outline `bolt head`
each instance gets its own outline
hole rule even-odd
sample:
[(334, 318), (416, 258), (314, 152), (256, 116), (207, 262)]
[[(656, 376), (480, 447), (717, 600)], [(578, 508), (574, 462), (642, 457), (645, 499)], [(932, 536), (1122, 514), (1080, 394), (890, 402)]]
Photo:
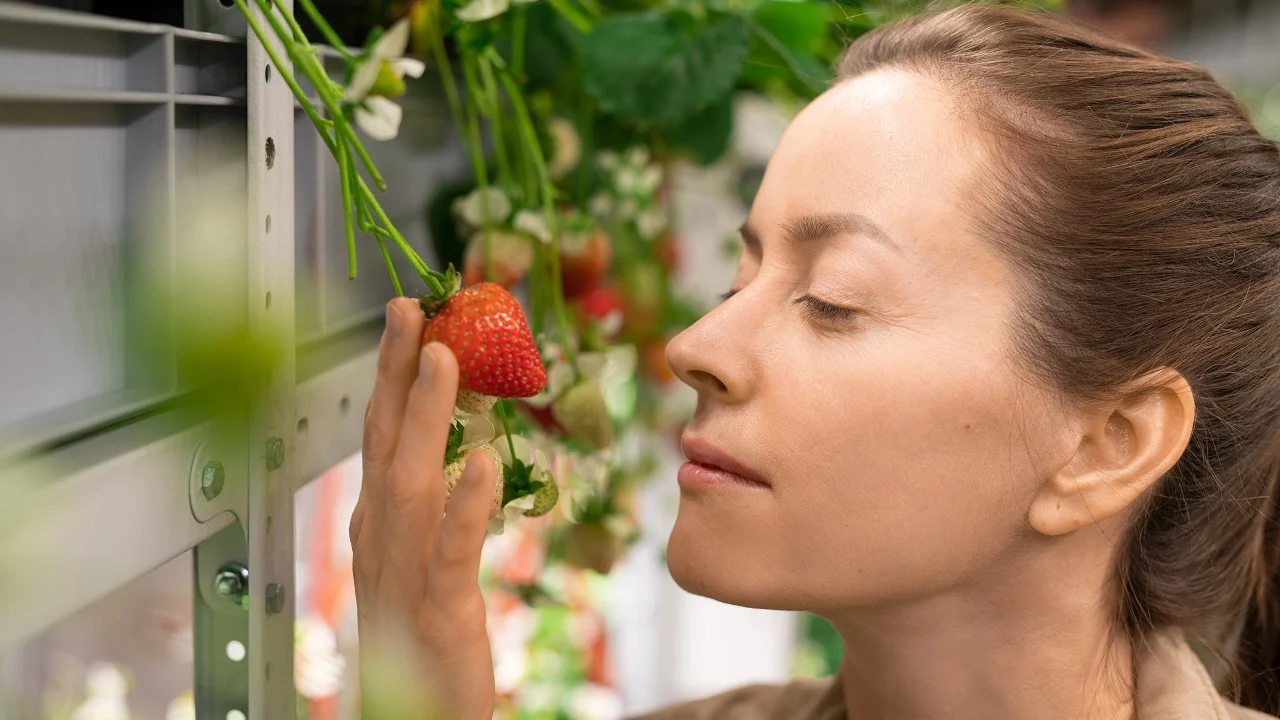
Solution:
[(218, 573), (215, 579), (215, 586), (219, 595), (229, 598), (235, 598), (243, 593), (244, 590), (242, 580), (239, 574), (230, 570), (225, 570)]
[(266, 462), (268, 470), (274, 471), (282, 467), (284, 460), (284, 443), (281, 437), (272, 437), (267, 440), (266, 449)]
[(201, 476), (201, 487), (202, 493), (207, 500), (212, 500), (219, 496), (223, 489), (225, 481), (225, 470), (222, 464), (218, 461), (210, 461), (204, 466)]
[(266, 610), (268, 614), (278, 614), (284, 609), (285, 597), (285, 589), (283, 585), (279, 583), (269, 583), (266, 589)]

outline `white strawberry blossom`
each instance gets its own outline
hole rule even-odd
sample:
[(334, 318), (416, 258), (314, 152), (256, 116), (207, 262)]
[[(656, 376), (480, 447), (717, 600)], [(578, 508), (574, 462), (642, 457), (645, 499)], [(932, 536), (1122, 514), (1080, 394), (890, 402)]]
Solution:
[(549, 121), (547, 128), (553, 140), (553, 154), (548, 164), (548, 172), (553, 180), (558, 180), (562, 178), (577, 166), (581, 158), (581, 142), (576, 129), (572, 123), (562, 117), (556, 117)]
[(535, 0), (472, 0), (454, 13), (456, 18), (465, 22), (479, 22), (494, 18), (504, 13), (514, 4), (529, 4)]
[(489, 221), (494, 225), (503, 225), (511, 214), (512, 208), (510, 200), (504, 191), (497, 187), (489, 186), (485, 188), (478, 188), (453, 202), (453, 211), (462, 221), (475, 230), (484, 227), (486, 200)]
[(663, 180), (663, 167), (652, 162), (648, 147), (637, 145), (621, 155), (612, 151), (602, 151), (596, 154), (596, 163), (607, 175), (606, 189), (593, 196), (588, 203), (589, 211), (602, 221), (611, 222), (634, 223), (638, 234), (644, 240), (653, 240), (666, 230), (669, 224), (666, 212), (654, 197)]
[(382, 141), (394, 139), (398, 133), (403, 116), (403, 110), (399, 104), (389, 98), (371, 93), (384, 66), (399, 80), (407, 76), (414, 78), (421, 77), (425, 70), (425, 64), (420, 60), (403, 57), (410, 38), (409, 18), (405, 17), (394, 25), (381, 36), (360, 60), (345, 91), (345, 101), (355, 104), (354, 119), (358, 127), (372, 139)]
[(522, 232), (535, 238), (545, 244), (549, 244), (552, 239), (544, 211), (526, 210), (517, 211), (512, 223), (513, 229)]

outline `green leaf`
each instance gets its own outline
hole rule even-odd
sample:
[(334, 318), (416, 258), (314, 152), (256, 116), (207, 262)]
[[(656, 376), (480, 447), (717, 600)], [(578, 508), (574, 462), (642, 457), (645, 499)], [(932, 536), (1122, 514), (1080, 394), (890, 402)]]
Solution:
[(531, 478), (534, 466), (526, 464), (515, 458), (513, 464), (504, 466), (503, 481), (503, 498), (502, 503), (504, 507), (512, 501), (534, 493), (543, 486), (544, 481), (533, 481)]
[(444, 455), (444, 465), (448, 465), (457, 459), (458, 451), (462, 444), (465, 427), (459, 422), (454, 420), (451, 425), (450, 433), (447, 440), (446, 449)]
[(805, 91), (815, 96), (826, 90), (831, 74), (831, 70), (817, 60), (813, 54), (800, 51), (787, 46), (765, 26), (754, 22), (751, 27), (752, 35), (759, 43), (753, 46), (752, 70), (764, 67), (777, 67), (781, 64)]
[(728, 93), (722, 98), (678, 124), (663, 131), (667, 139), (675, 151), (686, 153), (697, 163), (704, 166), (711, 165), (721, 158), (729, 146), (733, 128), (733, 118), (734, 98), (733, 93)]
[(813, 55), (818, 52), (829, 29), (828, 14), (829, 10), (826, 3), (785, 0), (769, 0), (760, 4), (751, 15), (754, 22), (771, 33), (782, 45), (797, 53)]
[(739, 76), (749, 47), (749, 32), (745, 19), (732, 15), (713, 17), (705, 24), (696, 23), (686, 13), (619, 14), (604, 20), (584, 39), (580, 50), (583, 86), (603, 111), (642, 125), (677, 123), (725, 96)]

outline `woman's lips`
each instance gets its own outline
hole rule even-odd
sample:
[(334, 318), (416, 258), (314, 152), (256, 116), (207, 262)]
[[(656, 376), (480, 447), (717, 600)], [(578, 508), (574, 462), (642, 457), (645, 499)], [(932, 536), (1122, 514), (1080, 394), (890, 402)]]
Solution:
[(681, 447), (688, 461), (678, 470), (677, 479), (682, 488), (739, 487), (761, 489), (766, 489), (770, 487), (769, 483), (758, 473), (739, 462), (726, 452), (721, 450), (705, 440), (685, 433), (681, 438)]

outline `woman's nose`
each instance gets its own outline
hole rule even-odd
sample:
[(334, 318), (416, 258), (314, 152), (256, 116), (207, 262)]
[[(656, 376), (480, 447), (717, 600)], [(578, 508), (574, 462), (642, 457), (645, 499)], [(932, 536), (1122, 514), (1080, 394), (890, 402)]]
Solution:
[(741, 327), (743, 318), (731, 306), (735, 301), (739, 303), (746, 298), (735, 297), (710, 312), (693, 325), (675, 336), (667, 345), (666, 355), (668, 363), (678, 378), (702, 394), (726, 403), (742, 402), (750, 392), (749, 328)]

